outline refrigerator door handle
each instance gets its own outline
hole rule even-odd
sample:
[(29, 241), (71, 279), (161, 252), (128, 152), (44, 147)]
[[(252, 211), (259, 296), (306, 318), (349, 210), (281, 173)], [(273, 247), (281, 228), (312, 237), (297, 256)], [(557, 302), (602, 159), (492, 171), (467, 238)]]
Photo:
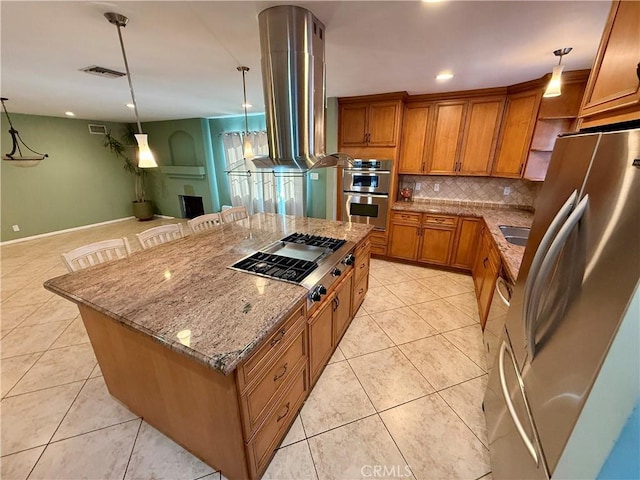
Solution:
[(538, 273), (539, 269), (554, 238), (561, 227), (569, 216), (578, 199), (578, 192), (576, 188), (569, 196), (552, 221), (540, 242), (531, 264), (525, 287), (524, 296), (524, 304), (525, 312), (528, 307), (530, 299)]
[[(527, 434), (518, 416), (510, 396), (506, 381), (505, 368), (505, 355), (508, 351), (513, 364), (513, 356), (506, 342), (503, 340), (499, 354), (499, 373), (502, 393), (509, 413), (518, 433), (535, 463), (539, 467), (539, 457), (534, 444)], [(520, 389), (526, 406), (526, 399), (522, 382), (514, 363), (513, 367), (516, 373)]]
[(531, 295), (531, 304), (527, 311), (528, 316), (525, 320), (527, 326), (526, 335), (527, 346), (529, 353), (529, 361), (532, 361), (536, 352), (535, 334), (537, 325), (539, 305), (542, 298), (542, 287), (549, 273), (566, 242), (570, 234), (582, 218), (587, 208), (590, 196), (586, 194), (569, 217), (556, 236), (543, 260), (538, 273), (538, 279)]
[[(496, 285), (496, 289), (500, 298), (507, 307), (509, 307), (510, 303), (511, 291), (506, 281), (500, 276), (498, 276)], [(500, 287), (504, 287), (508, 294), (505, 296), (502, 291)]]
[(524, 322), (524, 331), (527, 332), (531, 329), (528, 322), (530, 316), (529, 313), (532, 294), (538, 278), (541, 265), (556, 235), (569, 216), (578, 199), (578, 192), (576, 188), (570, 195), (555, 216), (540, 242), (531, 264), (524, 289), (524, 294), (522, 318)]

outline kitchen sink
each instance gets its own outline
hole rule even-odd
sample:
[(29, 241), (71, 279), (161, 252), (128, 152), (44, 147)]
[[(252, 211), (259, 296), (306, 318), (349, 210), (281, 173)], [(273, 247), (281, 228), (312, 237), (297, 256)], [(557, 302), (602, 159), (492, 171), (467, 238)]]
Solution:
[(530, 230), (530, 228), (524, 227), (519, 227), (503, 225), (499, 225), (499, 228), (502, 232), (504, 237), (509, 243), (520, 246), (526, 246)]

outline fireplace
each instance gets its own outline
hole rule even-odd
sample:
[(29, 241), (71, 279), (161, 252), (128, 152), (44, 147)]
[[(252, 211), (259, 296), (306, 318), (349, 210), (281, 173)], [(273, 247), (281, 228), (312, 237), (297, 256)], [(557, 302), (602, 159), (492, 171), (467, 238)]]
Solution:
[(191, 219), (204, 214), (203, 197), (197, 196), (179, 195), (180, 201), (181, 210), (182, 218), (187, 218)]

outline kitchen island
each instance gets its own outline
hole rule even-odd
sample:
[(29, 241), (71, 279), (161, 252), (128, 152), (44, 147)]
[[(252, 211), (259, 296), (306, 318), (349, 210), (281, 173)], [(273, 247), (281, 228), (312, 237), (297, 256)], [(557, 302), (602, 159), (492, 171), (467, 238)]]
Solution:
[[(264, 471), (319, 374), (363, 298), (368, 285), (369, 226), (270, 214), (256, 214), (250, 218), (137, 253), (130, 257), (46, 281), (45, 287), (77, 304), (110, 393), (146, 421), (229, 478), (258, 478)], [(338, 283), (328, 290), (324, 301), (307, 308), (307, 289), (295, 284), (248, 274), (226, 268), (244, 257), (294, 232), (344, 239), (354, 247), (355, 267), (345, 267)]]

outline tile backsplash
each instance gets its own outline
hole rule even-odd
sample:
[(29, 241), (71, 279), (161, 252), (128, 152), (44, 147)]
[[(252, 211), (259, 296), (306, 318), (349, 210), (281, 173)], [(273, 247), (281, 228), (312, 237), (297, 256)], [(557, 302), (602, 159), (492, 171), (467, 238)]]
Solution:
[[(534, 208), (536, 198), (543, 183), (517, 179), (482, 177), (447, 176), (431, 176), (399, 175), (399, 187), (406, 183), (415, 183), (413, 198), (417, 200), (443, 200), (459, 202), (481, 202), (487, 205), (529, 207)], [(508, 186), (510, 190), (508, 195), (503, 194)], [(396, 200), (400, 196), (396, 194)]]

